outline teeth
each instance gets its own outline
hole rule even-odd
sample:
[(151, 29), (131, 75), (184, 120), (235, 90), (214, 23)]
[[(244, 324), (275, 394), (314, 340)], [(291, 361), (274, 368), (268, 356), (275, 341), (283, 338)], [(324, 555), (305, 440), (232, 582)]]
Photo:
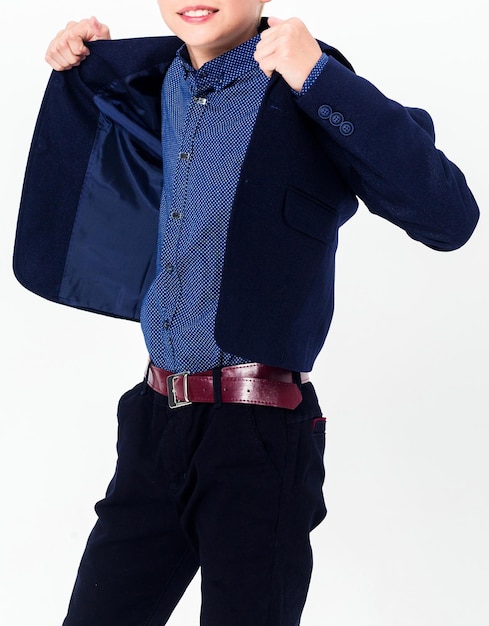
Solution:
[(202, 17), (208, 15), (212, 13), (212, 11), (203, 9), (199, 10), (193, 10), (187, 11), (183, 14), (190, 17)]

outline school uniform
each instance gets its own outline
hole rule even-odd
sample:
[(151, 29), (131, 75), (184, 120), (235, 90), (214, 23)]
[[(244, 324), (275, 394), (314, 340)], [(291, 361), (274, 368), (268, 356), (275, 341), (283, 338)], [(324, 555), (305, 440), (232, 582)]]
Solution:
[[(14, 265), (17, 277), (29, 289), (55, 302), (141, 322), (152, 362), (145, 380), (122, 397), (119, 407), (118, 466), (105, 498), (95, 507), (99, 517), (82, 560), (65, 626), (163, 625), (198, 568), (202, 567), (203, 626), (298, 625), (313, 567), (308, 534), (326, 515), (322, 492), (325, 424), (308, 374), (328, 332), (333, 310), (334, 263), (339, 227), (355, 213), (360, 197), (370, 210), (404, 229), (409, 236), (437, 250), (452, 250), (466, 243), (478, 220), (478, 208), (460, 170), (435, 148), (433, 126), (428, 113), (396, 104), (355, 73), (339, 51), (321, 43), (324, 54), (300, 93), (295, 93), (278, 74), (267, 80), (252, 59), (252, 41), (193, 71), (178, 38), (165, 38), (95, 42), (81, 67), (52, 76), (43, 103), (29, 159), (19, 219)], [(228, 126), (234, 115), (238, 130)]]

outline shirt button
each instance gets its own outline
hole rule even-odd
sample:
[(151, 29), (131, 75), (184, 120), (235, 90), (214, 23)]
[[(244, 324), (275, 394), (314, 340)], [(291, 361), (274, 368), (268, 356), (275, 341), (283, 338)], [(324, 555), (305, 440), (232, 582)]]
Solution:
[(165, 270), (169, 273), (172, 273), (174, 271), (174, 267), (173, 264), (169, 263), (168, 262), (165, 266)]
[(163, 325), (164, 329), (166, 329), (167, 330), (170, 326), (169, 320), (165, 320)]
[(190, 156), (191, 155), (187, 152), (180, 152), (178, 156), (179, 156), (179, 159), (184, 160), (189, 160)]
[(178, 211), (172, 211), (171, 216), (174, 219), (181, 219), (182, 215), (182, 213)]

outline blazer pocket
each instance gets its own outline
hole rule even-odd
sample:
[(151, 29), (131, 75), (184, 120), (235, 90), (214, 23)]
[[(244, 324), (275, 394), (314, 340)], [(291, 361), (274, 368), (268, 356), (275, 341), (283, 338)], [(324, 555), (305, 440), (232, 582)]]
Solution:
[(328, 244), (332, 244), (336, 241), (339, 219), (337, 210), (330, 206), (313, 198), (302, 192), (292, 188), (289, 188), (286, 193), (284, 208), (284, 217), (285, 221), (290, 227), (307, 235)]

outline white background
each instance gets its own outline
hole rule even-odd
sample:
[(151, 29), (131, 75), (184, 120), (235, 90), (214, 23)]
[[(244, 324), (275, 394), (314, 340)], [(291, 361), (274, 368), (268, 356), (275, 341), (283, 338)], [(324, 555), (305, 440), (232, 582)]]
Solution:
[[(429, 110), (435, 121), (438, 145), (465, 173), (483, 214), (472, 240), (459, 251), (441, 254), (427, 249), (363, 208), (342, 230), (338, 258), (336, 313), (331, 332), (314, 371), (314, 378), (328, 422), (326, 498), (329, 510), (327, 520), (314, 532), (315, 572), (302, 624), (337, 626), (485, 626), (489, 623), (488, 454), (489, 416), (488, 333), (488, 141), (488, 74), (487, 33), (482, 0), (438, 1), (345, 0), (333, 3), (275, 0), (265, 11), (285, 18), (298, 13), (316, 36), (341, 49), (358, 71), (393, 99)], [(12, 246), (24, 168), (33, 127), (49, 70), (42, 59), (48, 42), (66, 21), (95, 14), (111, 26), (113, 37), (165, 34), (155, 0), (43, 0), (21, 0), (2, 9), (1, 66), (1, 227), (2, 353), (0, 443), (0, 625), (5, 626), (54, 626), (61, 624), (85, 540), (94, 520), (93, 503), (103, 495), (115, 463), (115, 410), (119, 395), (141, 379), (146, 354), (139, 326), (54, 305), (27, 292), (16, 283), (11, 271)], [(197, 578), (171, 619), (172, 626), (198, 624), (199, 594)]]

